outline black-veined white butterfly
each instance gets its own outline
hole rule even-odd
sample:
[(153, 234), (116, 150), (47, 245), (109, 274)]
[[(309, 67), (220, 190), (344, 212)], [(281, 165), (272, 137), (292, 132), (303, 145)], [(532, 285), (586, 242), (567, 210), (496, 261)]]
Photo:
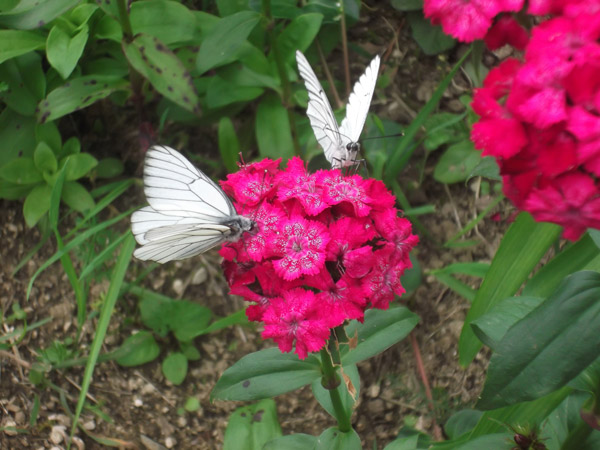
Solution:
[(360, 149), (359, 138), (365, 123), (378, 75), (380, 63), (380, 57), (376, 56), (356, 83), (348, 100), (345, 117), (339, 127), (327, 97), (313, 70), (303, 54), (297, 49), (296, 58), (300, 74), (304, 80), (309, 96), (307, 114), (316, 137), (324, 151), (326, 159), (330, 162), (333, 168), (347, 167), (358, 164), (356, 158)]
[(219, 186), (189, 162), (185, 157), (175, 150), (165, 146), (153, 146), (147, 152), (144, 169), (144, 191), (149, 205), (133, 213), (131, 220), (133, 234), (141, 247), (135, 250), (134, 256), (142, 260), (153, 260), (160, 263), (187, 258), (204, 252), (226, 241), (238, 241), (244, 232), (252, 231), (256, 225), (253, 220), (238, 215), (231, 201)]

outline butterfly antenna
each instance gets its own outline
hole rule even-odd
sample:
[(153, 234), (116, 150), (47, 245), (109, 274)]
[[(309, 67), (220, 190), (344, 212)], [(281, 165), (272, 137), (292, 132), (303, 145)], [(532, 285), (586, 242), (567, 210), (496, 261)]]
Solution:
[(378, 139), (386, 138), (401, 137), (405, 135), (404, 132), (402, 132), (400, 133), (395, 134), (391, 135), (379, 136), (370, 137), (362, 139), (360, 140), (362, 141)]

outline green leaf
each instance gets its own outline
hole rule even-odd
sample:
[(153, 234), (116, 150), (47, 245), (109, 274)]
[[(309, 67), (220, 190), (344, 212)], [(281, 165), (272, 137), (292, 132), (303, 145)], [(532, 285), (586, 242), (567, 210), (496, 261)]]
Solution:
[(281, 428), (278, 421), (276, 403), (271, 399), (265, 399), (257, 403), (241, 407), (235, 410), (230, 417), (224, 436), (224, 450), (261, 450), (266, 442), (282, 435)]
[(62, 146), (62, 138), (57, 126), (55, 122), (48, 122), (43, 124), (36, 124), (35, 129), (35, 138), (37, 142), (45, 142), (52, 150), (55, 155), (61, 154)]
[[(338, 373), (341, 382), (336, 389), (340, 396), (342, 405), (348, 417), (351, 417), (356, 401), (359, 397), (360, 393), (360, 377), (356, 365), (348, 365), (343, 367), (343, 374), (347, 376), (347, 381), (339, 371)], [(329, 391), (322, 386), (321, 379), (317, 379), (312, 384), (312, 388), (313, 394), (319, 403), (332, 417), (336, 418), (336, 414), (333, 405)], [(348, 382), (354, 391), (354, 397), (350, 394), (346, 384)]]
[(182, 300), (173, 302), (168, 319), (169, 328), (172, 330), (176, 338), (181, 341), (190, 341), (194, 338), (200, 335), (207, 326), (210, 320), (212, 313), (210, 309), (189, 301)]
[(423, 144), (426, 150), (430, 152), (436, 150), (445, 144), (448, 144), (467, 139), (469, 136), (468, 131), (464, 122), (464, 114), (442, 113), (438, 113), (430, 115), (425, 121), (424, 126), (426, 130), (426, 136)]
[(237, 162), (239, 157), (240, 145), (236, 135), (235, 129), (231, 120), (229, 117), (224, 117), (219, 121), (218, 136), (219, 148), (223, 162), (228, 172), (232, 173), (237, 170)]
[(115, 360), (120, 366), (129, 367), (138, 366), (146, 363), (152, 361), (157, 358), (160, 353), (160, 348), (151, 333), (147, 331), (141, 331), (128, 337), (118, 349), (114, 352)]
[(196, 27), (197, 27), (195, 15), (187, 7), (176, 1), (154, 0), (138, 2), (132, 2), (129, 16), (134, 35), (141, 33), (154, 36), (167, 45), (171, 46), (172, 44), (193, 41), (198, 37)]
[(234, 61), (238, 57), (238, 52), (242, 47), (250, 33), (260, 20), (260, 14), (252, 11), (241, 11), (232, 15), (222, 18), (205, 37), (201, 45), (196, 62), (197, 71), (201, 74), (213, 68), (221, 66)]
[(52, 188), (46, 184), (43, 184), (35, 187), (28, 195), (24, 203), (23, 210), (24, 217), (26, 222), (29, 227), (32, 227), (46, 214), (50, 207), (50, 201), (52, 192)]
[(64, 185), (61, 200), (71, 208), (79, 212), (84, 212), (93, 208), (95, 204), (94, 200), (89, 193), (82, 185), (75, 181), (66, 181)]
[(123, 42), (123, 49), (128, 60), (135, 70), (148, 80), (159, 93), (187, 110), (196, 114), (200, 113), (199, 99), (190, 75), (179, 58), (163, 43), (155, 37), (145, 34), (138, 34), (132, 42)]
[(54, 173), (58, 167), (58, 163), (54, 154), (51, 148), (44, 142), (39, 142), (34, 152), (34, 162), (37, 169), (41, 172), (48, 171)]
[(308, 384), (321, 377), (320, 362), (316, 357), (309, 355), (305, 360), (299, 360), (296, 354), (282, 354), (278, 348), (269, 348), (245, 356), (224, 372), (211, 393), (211, 400), (254, 400), (272, 397), (297, 389)]
[(181, 351), (186, 357), (190, 361), (196, 361), (200, 359), (201, 355), (200, 353), (192, 341), (188, 342), (179, 341), (179, 346)]
[(413, 38), (422, 49), (426, 55), (435, 55), (441, 53), (454, 47), (456, 43), (455, 39), (445, 34), (440, 26), (433, 26), (428, 20), (423, 17), (423, 13), (421, 11), (417, 12), (409, 12), (406, 17), (411, 27)]
[(501, 181), (501, 177), (499, 173), (499, 167), (496, 161), (496, 159), (490, 156), (487, 156), (482, 158), (476, 166), (472, 170), (467, 179), (479, 176), (493, 180)]
[(199, 400), (195, 397), (189, 397), (186, 401), (184, 405), (184, 409), (189, 412), (194, 412), (199, 410), (200, 408), (200, 404)]
[(541, 397), (562, 387), (600, 356), (600, 301), (600, 273), (585, 271), (575, 273), (564, 280), (555, 293), (531, 313), (512, 327), (498, 345), (497, 352), (493, 354), (488, 370), (487, 379), (477, 407), (483, 409), (492, 409)]
[(474, 149), (473, 143), (469, 140), (464, 140), (448, 147), (436, 165), (434, 172), (434, 178), (441, 183), (450, 184), (466, 180), (477, 165), (481, 159), (481, 152)]
[(364, 322), (362, 324), (357, 321), (352, 321), (346, 328), (347, 335), (352, 339), (357, 333), (358, 339), (356, 347), (344, 353), (342, 357), (342, 362), (344, 366), (357, 363), (380, 353), (405, 338), (416, 325), (419, 321), (419, 317), (404, 307), (394, 307), (385, 311), (374, 309), (366, 310)]
[(354, 428), (347, 432), (341, 432), (338, 428), (332, 427), (325, 430), (318, 438), (318, 442), (315, 448), (317, 450), (362, 450), (361, 441)]
[(116, 91), (125, 91), (129, 89), (129, 82), (120, 78), (109, 76), (86, 75), (69, 81), (49, 93), (46, 99), (42, 100), (38, 106), (39, 110), (37, 114), (38, 122), (43, 123), (56, 119), (72, 112), (89, 106), (97, 101), (106, 97)]
[(206, 328), (202, 332), (202, 334), (205, 334), (213, 332), (235, 325), (248, 324), (248, 320), (245, 313), (245, 309), (241, 309), (224, 317), (213, 322)]
[(489, 270), (480, 287), (465, 320), (459, 342), (460, 364), (465, 366), (469, 363), (481, 347), (481, 343), (476, 337), (470, 325), (472, 321), (491, 309), (494, 305), (505, 299), (514, 295), (553, 242), (558, 238), (561, 228), (557, 225), (545, 223), (536, 223), (528, 213), (521, 213), (506, 233), (496, 253)]
[(241, 86), (232, 84), (217, 76), (211, 78), (206, 97), (206, 107), (210, 109), (220, 108), (237, 102), (246, 102), (254, 99), (258, 97), (264, 92), (264, 88)]
[(391, 5), (396, 9), (401, 11), (405, 11), (422, 10), (423, 6), (423, 0), (391, 0)]
[(417, 450), (418, 448), (419, 434), (415, 434), (407, 437), (400, 437), (389, 443), (383, 450)]
[(15, 184), (24, 185), (39, 183), (43, 181), (42, 175), (35, 165), (33, 158), (17, 158), (4, 165), (0, 169), (0, 178)]
[(527, 283), (521, 295), (527, 296), (546, 297), (552, 294), (563, 279), (568, 275), (577, 271), (585, 269), (588, 264), (600, 254), (600, 249), (594, 245), (592, 238), (589, 234), (585, 234), (581, 239), (557, 255), (549, 262), (542, 267)]
[(263, 446), (263, 450), (307, 450), (316, 448), (318, 438), (314, 436), (299, 433), (297, 434), (286, 435), (272, 440), (268, 442)]
[(122, 174), (124, 170), (124, 166), (121, 160), (117, 158), (110, 157), (108, 158), (104, 158), (100, 160), (95, 168), (95, 173), (96, 177), (101, 179), (112, 178), (116, 177)]
[(9, 162), (20, 157), (31, 157), (36, 146), (36, 142), (34, 133), (36, 122), (35, 117), (28, 117), (18, 114), (9, 108), (5, 108), (0, 115), (0, 167)]
[(48, 36), (46, 47), (46, 53), (48, 61), (57, 71), (63, 79), (67, 79), (71, 74), (75, 68), (83, 52), (88, 39), (89, 31), (88, 26), (84, 25), (73, 37), (65, 31), (57, 24), (51, 30)]
[(317, 35), (323, 20), (323, 15), (318, 13), (307, 13), (299, 16), (293, 19), (290, 23), (281, 33), (276, 39), (276, 43), (279, 51), (285, 64), (291, 65), (295, 65), (295, 54), (296, 50), (306, 51)]
[[(44, 26), (76, 5), (81, 0), (42, 0), (38, 1), (22, 1), (20, 5), (10, 11), (0, 15), (0, 25), (10, 28), (25, 30), (40, 28)], [(0, 36), (0, 43), (2, 39)]]
[(162, 365), (162, 371), (164, 375), (169, 381), (175, 385), (181, 384), (185, 378), (188, 368), (188, 362), (185, 356), (182, 353), (176, 352), (170, 354), (163, 360)]
[(444, 430), (449, 439), (455, 439), (473, 429), (477, 424), (484, 413), (473, 409), (463, 409), (453, 414), (448, 420), (444, 426)]
[(9, 89), (7, 91), (0, 93), (0, 99), (4, 101), (12, 109), (20, 114), (27, 116), (34, 115), (38, 103), (45, 95), (46, 82), (41, 62), (40, 56), (35, 52), (31, 52), (26, 54), (5, 62), (6, 63), (0, 65), (0, 79), (8, 84)]
[(76, 153), (68, 157), (66, 171), (66, 180), (71, 181), (76, 180), (84, 176), (90, 172), (93, 168), (97, 166), (98, 162), (93, 156), (87, 153)]
[(488, 312), (472, 322), (472, 326), (473, 330), (482, 343), (495, 351), (498, 344), (511, 326), (523, 318), (543, 302), (544, 298), (533, 297), (521, 295), (522, 296), (508, 298), (497, 304)]
[(256, 114), (256, 136), (261, 157), (267, 157), (275, 159), (281, 157), (285, 160), (291, 158), (294, 150), (287, 110), (282, 106), (280, 99), (275, 95), (269, 92), (262, 100), (258, 106)]
[(30, 191), (34, 188), (34, 185), (20, 185), (16, 184), (0, 179), (0, 198), (8, 200), (15, 200), (20, 199), (28, 195)]
[(88, 3), (84, 3), (77, 6), (70, 11), (68, 15), (70, 21), (77, 25), (78, 29), (82, 29), (83, 25), (87, 24), (95, 12), (99, 9), (98, 5)]
[(0, 63), (35, 50), (37, 50), (45, 48), (46, 40), (44, 36), (36, 32), (13, 30), (0, 30)]

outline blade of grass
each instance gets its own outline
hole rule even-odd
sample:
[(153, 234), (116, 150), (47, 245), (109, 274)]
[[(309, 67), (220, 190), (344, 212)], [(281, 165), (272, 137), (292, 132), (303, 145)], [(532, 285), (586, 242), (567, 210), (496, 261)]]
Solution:
[(409, 149), (417, 133), (422, 127), (427, 117), (433, 112), (453, 78), (471, 52), (469, 48), (448, 74), (442, 81), (434, 92), (430, 100), (426, 103), (417, 116), (405, 130), (405, 136), (400, 142), (394, 153), (387, 164), (384, 179), (385, 183), (390, 186), (392, 182), (398, 175), (414, 151), (416, 145)]
[(79, 277), (80, 281), (85, 279), (87, 277), (107, 259), (111, 256), (115, 249), (122, 243), (129, 233), (129, 229), (112, 242), (106, 247), (84, 268)]
[(61, 258), (63, 254), (69, 251), (75, 247), (81, 244), (91, 236), (106, 228), (118, 222), (132, 213), (137, 208), (133, 208), (113, 218), (99, 224), (85, 231), (72, 240), (61, 250), (59, 250), (42, 265), (34, 274), (28, 284), (26, 299), (28, 300), (30, 296), (32, 287), (35, 280), (40, 274), (55, 262)]
[(444, 245), (444, 247), (453, 247), (455, 241), (475, 227), (491, 210), (505, 198), (503, 194), (501, 194), (493, 200), (477, 217), (473, 219), (463, 227), (463, 229), (449, 239)]
[(120, 290), (136, 244), (132, 234), (129, 233), (127, 239), (125, 239), (111, 277), (110, 286), (104, 300), (93, 341), (90, 350), (82, 381), (81, 390), (76, 408), (71, 431), (70, 436), (72, 438), (78, 426), (78, 420), (84, 405), (85, 399), (91, 383), (93, 373), (101, 347), (103, 341), (106, 334), (113, 310), (119, 295)]
[(17, 342), (12, 345), (18, 344), (28, 331), (31, 331), (44, 325), (52, 321), (54, 319), (51, 317), (47, 317), (34, 323), (30, 325), (25, 325), (27, 326), (17, 328), (14, 330), (1, 336), (0, 337), (0, 343), (10, 340), (19, 335), (22, 335)]

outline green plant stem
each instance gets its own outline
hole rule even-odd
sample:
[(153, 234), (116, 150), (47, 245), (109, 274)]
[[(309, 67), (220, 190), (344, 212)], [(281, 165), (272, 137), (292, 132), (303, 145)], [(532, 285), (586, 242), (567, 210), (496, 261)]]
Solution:
[(587, 439), (593, 430), (583, 421), (579, 421), (575, 428), (570, 432), (566, 439), (561, 446), (561, 450), (569, 450), (581, 448), (584, 448), (584, 444)]
[(119, 13), (119, 20), (125, 39), (130, 43), (133, 39), (133, 32), (128, 13), (127, 8), (126, 0), (117, 0), (117, 4)]
[(350, 97), (351, 89), (351, 84), (349, 68), (349, 60), (347, 39), (346, 30), (346, 25), (344, 5), (344, 1), (340, 0), (340, 30), (341, 34), (342, 46), (344, 61), (344, 67), (346, 90), (346, 98)]
[(271, 46), (278, 73), (282, 86), (282, 103), (287, 112), (294, 148), (294, 154), (300, 157), (300, 147), (297, 136), (297, 130), (292, 108), (291, 95), (291, 85), (286, 72), (285, 66), (277, 45), (277, 41), (273, 30), (274, 26), (274, 22), (271, 15), (271, 4), (270, 0), (262, 0), (262, 13), (267, 22), (266, 29), (269, 42)]
[(329, 391), (330, 396), (335, 413), (336, 418), (338, 422), (338, 427), (341, 432), (347, 432), (351, 430), (350, 418), (343, 407), (340, 395), (337, 388), (340, 384), (340, 379), (332, 362), (331, 356), (325, 347), (320, 353), (321, 355), (321, 365), (323, 373), (322, 382), (322, 386)]

